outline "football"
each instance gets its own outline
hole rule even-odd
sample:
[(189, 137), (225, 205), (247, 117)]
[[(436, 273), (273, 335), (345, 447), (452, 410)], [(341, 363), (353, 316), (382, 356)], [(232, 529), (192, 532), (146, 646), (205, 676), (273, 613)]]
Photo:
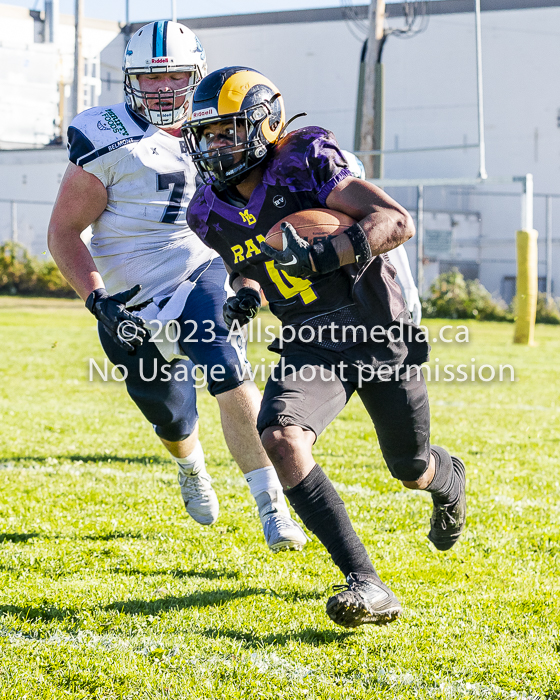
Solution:
[(356, 222), (346, 214), (335, 210), (315, 208), (296, 212), (281, 219), (268, 231), (265, 241), (273, 248), (277, 250), (283, 250), (283, 242), (281, 226), (282, 222), (288, 222), (295, 228), (299, 236), (305, 239), (311, 244), (323, 238), (329, 238), (338, 235)]

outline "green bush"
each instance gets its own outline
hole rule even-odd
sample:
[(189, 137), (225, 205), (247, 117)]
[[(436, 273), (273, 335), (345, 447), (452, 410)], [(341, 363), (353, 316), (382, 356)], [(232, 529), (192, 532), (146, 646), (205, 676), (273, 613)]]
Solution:
[(512, 320), (512, 316), (508, 311), (504, 302), (494, 298), (478, 280), (466, 280), (456, 267), (450, 271), (439, 275), (431, 286), (429, 296), (422, 301), (424, 318), (440, 318), (463, 319), (474, 318), (480, 320), (505, 321)]
[(538, 296), (537, 303), (536, 322), (556, 325), (560, 325), (560, 299), (556, 299), (548, 298), (545, 293), (539, 293)]
[(53, 261), (42, 261), (32, 256), (23, 245), (12, 242), (6, 242), (0, 246), (0, 294), (37, 296), (76, 297), (77, 295), (63, 277)]
[[(536, 323), (556, 325), (560, 325), (560, 299), (549, 299), (545, 293), (539, 292), (537, 298)], [(511, 315), (515, 319), (517, 315), (517, 297), (514, 297), (509, 308)]]

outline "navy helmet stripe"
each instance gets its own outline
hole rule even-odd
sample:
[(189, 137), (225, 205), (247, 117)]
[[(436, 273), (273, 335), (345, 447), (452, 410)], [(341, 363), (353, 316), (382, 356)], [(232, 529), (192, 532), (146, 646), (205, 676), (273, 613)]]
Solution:
[(167, 56), (167, 39), (168, 25), (168, 21), (165, 21), (163, 31), (163, 41), (162, 52), (162, 56)]
[(153, 27), (152, 48), (152, 57), (156, 57), (157, 55), (157, 40), (158, 22), (155, 22)]

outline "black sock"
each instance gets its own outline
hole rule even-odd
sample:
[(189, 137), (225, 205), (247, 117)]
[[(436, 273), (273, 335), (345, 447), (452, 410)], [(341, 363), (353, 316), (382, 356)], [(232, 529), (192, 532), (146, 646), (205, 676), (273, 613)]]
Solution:
[(351, 573), (360, 573), (379, 578), (363, 544), (354, 531), (343, 502), (330, 481), (318, 464), (311, 471), (301, 482), (291, 489), (285, 490), (285, 494), (293, 508), (309, 530), (313, 532), (326, 548), (335, 563), (346, 577)]
[(434, 456), (435, 462), (435, 473), (432, 481), (426, 490), (431, 493), (434, 501), (439, 503), (452, 504), (456, 503), (460, 496), (462, 484), (462, 480), (457, 472), (460, 470), (464, 473), (464, 468), (462, 464), (459, 460), (453, 460), (447, 451), (440, 447), (431, 445), (431, 452)]

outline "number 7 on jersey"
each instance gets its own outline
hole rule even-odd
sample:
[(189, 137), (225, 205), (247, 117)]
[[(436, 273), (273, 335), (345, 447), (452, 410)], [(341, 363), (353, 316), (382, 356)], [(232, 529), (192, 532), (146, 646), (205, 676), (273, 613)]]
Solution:
[(171, 185), (172, 186), (168, 205), (161, 220), (162, 223), (175, 224), (180, 214), (186, 215), (185, 207), (181, 207), (186, 181), (184, 170), (170, 173), (157, 173), (157, 191), (168, 191)]

